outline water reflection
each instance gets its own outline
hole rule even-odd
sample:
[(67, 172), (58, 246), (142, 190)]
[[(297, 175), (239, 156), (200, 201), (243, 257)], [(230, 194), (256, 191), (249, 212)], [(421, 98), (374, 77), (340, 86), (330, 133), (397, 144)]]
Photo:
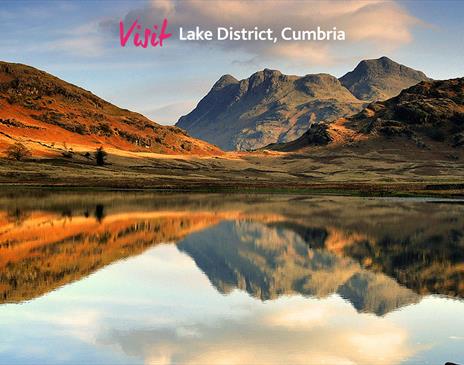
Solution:
[[(32, 200), (26, 195), (0, 198), (0, 301), (24, 304), (0, 306), (0, 324), (12, 336), (0, 335), (0, 363), (140, 363), (297, 363), (356, 364), (437, 363), (462, 359), (464, 305), (460, 300), (464, 292), (464, 205), (442, 201), (368, 199), (335, 197), (238, 196), (206, 195), (175, 196), (168, 195), (99, 193), (46, 195)], [(49, 353), (50, 346), (66, 347), (70, 351)], [(16, 341), (23, 338), (21, 351)]]
[[(381, 315), (405, 305), (418, 302), (421, 297), (413, 291), (401, 286), (393, 279), (381, 273), (371, 272), (362, 268), (358, 261), (324, 248), (311, 249), (312, 239), (306, 241), (298, 234), (286, 228), (247, 221), (227, 221), (205, 231), (193, 233), (179, 243), (178, 248), (193, 258), (198, 267), (204, 271), (214, 286), (222, 293), (228, 293), (235, 288), (239, 288), (262, 300), (275, 299), (282, 295), (302, 294), (306, 296), (321, 298), (337, 293), (351, 302), (357, 310), (374, 313)], [(317, 242), (318, 247), (324, 242)]]

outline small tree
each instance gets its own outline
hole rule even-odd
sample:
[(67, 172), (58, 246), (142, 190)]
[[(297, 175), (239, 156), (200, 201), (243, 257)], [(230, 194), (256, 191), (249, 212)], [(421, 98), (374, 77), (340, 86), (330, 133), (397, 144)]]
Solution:
[(102, 146), (101, 146), (96, 150), (95, 155), (96, 162), (98, 166), (103, 166), (106, 162), (107, 153), (104, 150)]
[(32, 156), (32, 154), (30, 150), (25, 146), (21, 143), (18, 142), (14, 144), (9, 146), (6, 151), (7, 156), (9, 159), (13, 159), (19, 161)]

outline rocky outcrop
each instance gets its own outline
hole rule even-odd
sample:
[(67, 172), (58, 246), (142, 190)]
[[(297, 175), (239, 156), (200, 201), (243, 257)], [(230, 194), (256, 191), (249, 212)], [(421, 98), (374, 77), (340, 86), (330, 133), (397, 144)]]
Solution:
[(401, 137), (414, 142), (419, 146), (426, 148), (433, 142), (440, 142), (455, 147), (462, 147), (464, 143), (463, 137), (464, 133), (464, 78), (441, 81), (429, 81), (421, 83), (405, 90), (396, 97), (384, 102), (379, 102), (369, 105), (367, 109), (350, 119), (348, 126), (360, 133), (372, 136), (380, 136), (386, 138)]
[(422, 149), (456, 149), (464, 147), (464, 78), (439, 81), (424, 81), (403, 91), (397, 96), (386, 101), (371, 103), (361, 112), (349, 118), (340, 120), (331, 124), (322, 124), (314, 128), (310, 128), (303, 136), (296, 140), (288, 143), (271, 145), (265, 148), (282, 151), (294, 151), (303, 149), (307, 147), (337, 143), (343, 145), (347, 145), (355, 141), (360, 145), (366, 145), (370, 143), (370, 150), (380, 143), (400, 139)]

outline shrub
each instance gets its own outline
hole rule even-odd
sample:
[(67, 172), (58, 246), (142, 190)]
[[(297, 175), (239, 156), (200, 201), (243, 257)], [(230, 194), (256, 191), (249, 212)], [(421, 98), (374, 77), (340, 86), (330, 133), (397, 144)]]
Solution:
[(95, 213), (96, 214), (94, 214), (98, 222), (101, 223), (103, 220), (105, 216), (104, 207), (105, 206), (101, 204), (97, 204), (96, 206)]
[(71, 158), (69, 159), (73, 158), (74, 153), (72, 148), (68, 149), (62, 152), (62, 156), (65, 158)]
[(7, 156), (9, 159), (13, 159), (19, 161), (32, 156), (32, 154), (30, 150), (25, 146), (21, 143), (18, 142), (8, 147), (6, 152)]
[(433, 140), (438, 142), (442, 142), (445, 141), (446, 137), (446, 134), (440, 129), (436, 127), (431, 127), (427, 132), (428, 136)]
[(96, 162), (98, 166), (102, 166), (106, 163), (106, 159), (107, 155), (106, 150), (105, 152), (102, 146), (96, 149), (95, 156)]
[(192, 149), (192, 143), (187, 141), (181, 144), (181, 148), (187, 151), (191, 151)]

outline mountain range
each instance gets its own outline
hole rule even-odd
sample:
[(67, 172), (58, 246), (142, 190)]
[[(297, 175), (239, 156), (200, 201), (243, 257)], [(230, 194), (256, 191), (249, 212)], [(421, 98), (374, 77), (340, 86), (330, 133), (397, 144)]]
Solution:
[(369, 102), (387, 99), (397, 95), (405, 88), (430, 79), (423, 73), (397, 63), (386, 57), (382, 57), (378, 59), (361, 61), (355, 69), (338, 79), (328, 74), (310, 74), (302, 77), (283, 74), (279, 71), (266, 69), (255, 73), (248, 78), (239, 81), (230, 75), (224, 75), (216, 82), (208, 94), (200, 101), (195, 109), (188, 114), (180, 118), (176, 125), (193, 136), (215, 144), (225, 150), (253, 150), (274, 143), (283, 143), (297, 139), (311, 127), (322, 121), (329, 122), (360, 112)]

